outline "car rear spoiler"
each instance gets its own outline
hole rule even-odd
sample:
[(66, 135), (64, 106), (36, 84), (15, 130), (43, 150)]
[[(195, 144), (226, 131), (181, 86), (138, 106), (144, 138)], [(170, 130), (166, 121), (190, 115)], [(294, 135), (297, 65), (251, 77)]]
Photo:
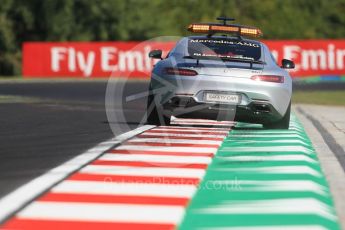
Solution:
[[(260, 64), (264, 65), (267, 63), (259, 60), (242, 59), (236, 58), (227, 58), (223, 57), (225, 58), (218, 58), (224, 61), (236, 62), (245, 63), (249, 63), (251, 69), (253, 68), (253, 64)], [(199, 60), (217, 60), (217, 58), (201, 58), (190, 56), (185, 56), (182, 58), (189, 59), (195, 59), (197, 61), (197, 65), (199, 65)]]

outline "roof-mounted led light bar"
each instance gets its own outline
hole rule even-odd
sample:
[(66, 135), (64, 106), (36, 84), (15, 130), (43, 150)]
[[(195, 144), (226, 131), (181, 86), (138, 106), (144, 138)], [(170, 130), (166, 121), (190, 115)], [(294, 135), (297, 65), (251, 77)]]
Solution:
[(257, 28), (239, 25), (229, 24), (230, 25), (222, 24), (216, 24), (198, 23), (194, 23), (189, 25), (188, 30), (194, 33), (208, 33), (206, 34), (212, 35), (216, 33), (233, 33), (238, 35), (239, 36), (244, 36), (259, 37), (263, 35), (262, 31), (261, 30)]

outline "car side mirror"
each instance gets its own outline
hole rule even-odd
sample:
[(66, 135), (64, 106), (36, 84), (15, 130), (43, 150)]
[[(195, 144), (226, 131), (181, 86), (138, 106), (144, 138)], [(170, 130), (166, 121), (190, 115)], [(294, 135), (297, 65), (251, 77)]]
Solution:
[(148, 56), (151, 58), (158, 59), (162, 60), (162, 50), (153, 50), (151, 51), (150, 51)]
[(295, 67), (295, 65), (293, 61), (286, 59), (282, 59), (282, 64), (281, 68), (288, 69), (294, 69)]

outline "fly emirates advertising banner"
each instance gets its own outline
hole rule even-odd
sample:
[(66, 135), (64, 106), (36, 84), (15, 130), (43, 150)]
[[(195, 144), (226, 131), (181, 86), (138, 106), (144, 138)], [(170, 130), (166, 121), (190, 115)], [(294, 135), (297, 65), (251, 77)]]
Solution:
[[(159, 49), (163, 50), (163, 58), (174, 46), (176, 42), (66, 42), (28, 42), (23, 44), (23, 75), (27, 78), (62, 78), (75, 77), (79, 78), (118, 77), (141, 78), (149, 78), (151, 70), (157, 59), (150, 59), (147, 54), (154, 49)], [(270, 49), (276, 60), (280, 63), (283, 58), (295, 61), (295, 69), (290, 71), (291, 76), (298, 78), (305, 78), (313, 76), (340, 76), (345, 75), (345, 40), (281, 40), (273, 41), (268, 40), (263, 41)]]

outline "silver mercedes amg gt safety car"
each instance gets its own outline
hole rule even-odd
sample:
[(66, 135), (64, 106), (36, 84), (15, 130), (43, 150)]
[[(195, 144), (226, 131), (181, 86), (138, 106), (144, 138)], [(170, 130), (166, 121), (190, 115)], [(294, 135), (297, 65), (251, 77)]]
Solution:
[(226, 23), (232, 19), (224, 17), (218, 17), (223, 23), (197, 23), (189, 25), (188, 30), (203, 35), (183, 37), (163, 60), (161, 50), (154, 50), (149, 53), (150, 58), (162, 59), (154, 67), (151, 77), (147, 107), (147, 123), (157, 125), (169, 125), (171, 116), (186, 118), (192, 118), (222, 120), (230, 120), (263, 124), (264, 128), (277, 129), (289, 129), (292, 87), (292, 80), (286, 69), (294, 68), (294, 62), (283, 58), (281, 66), (277, 65), (276, 61), (267, 46), (259, 41), (245, 38), (243, 37), (258, 37), (263, 34), (258, 28)]

